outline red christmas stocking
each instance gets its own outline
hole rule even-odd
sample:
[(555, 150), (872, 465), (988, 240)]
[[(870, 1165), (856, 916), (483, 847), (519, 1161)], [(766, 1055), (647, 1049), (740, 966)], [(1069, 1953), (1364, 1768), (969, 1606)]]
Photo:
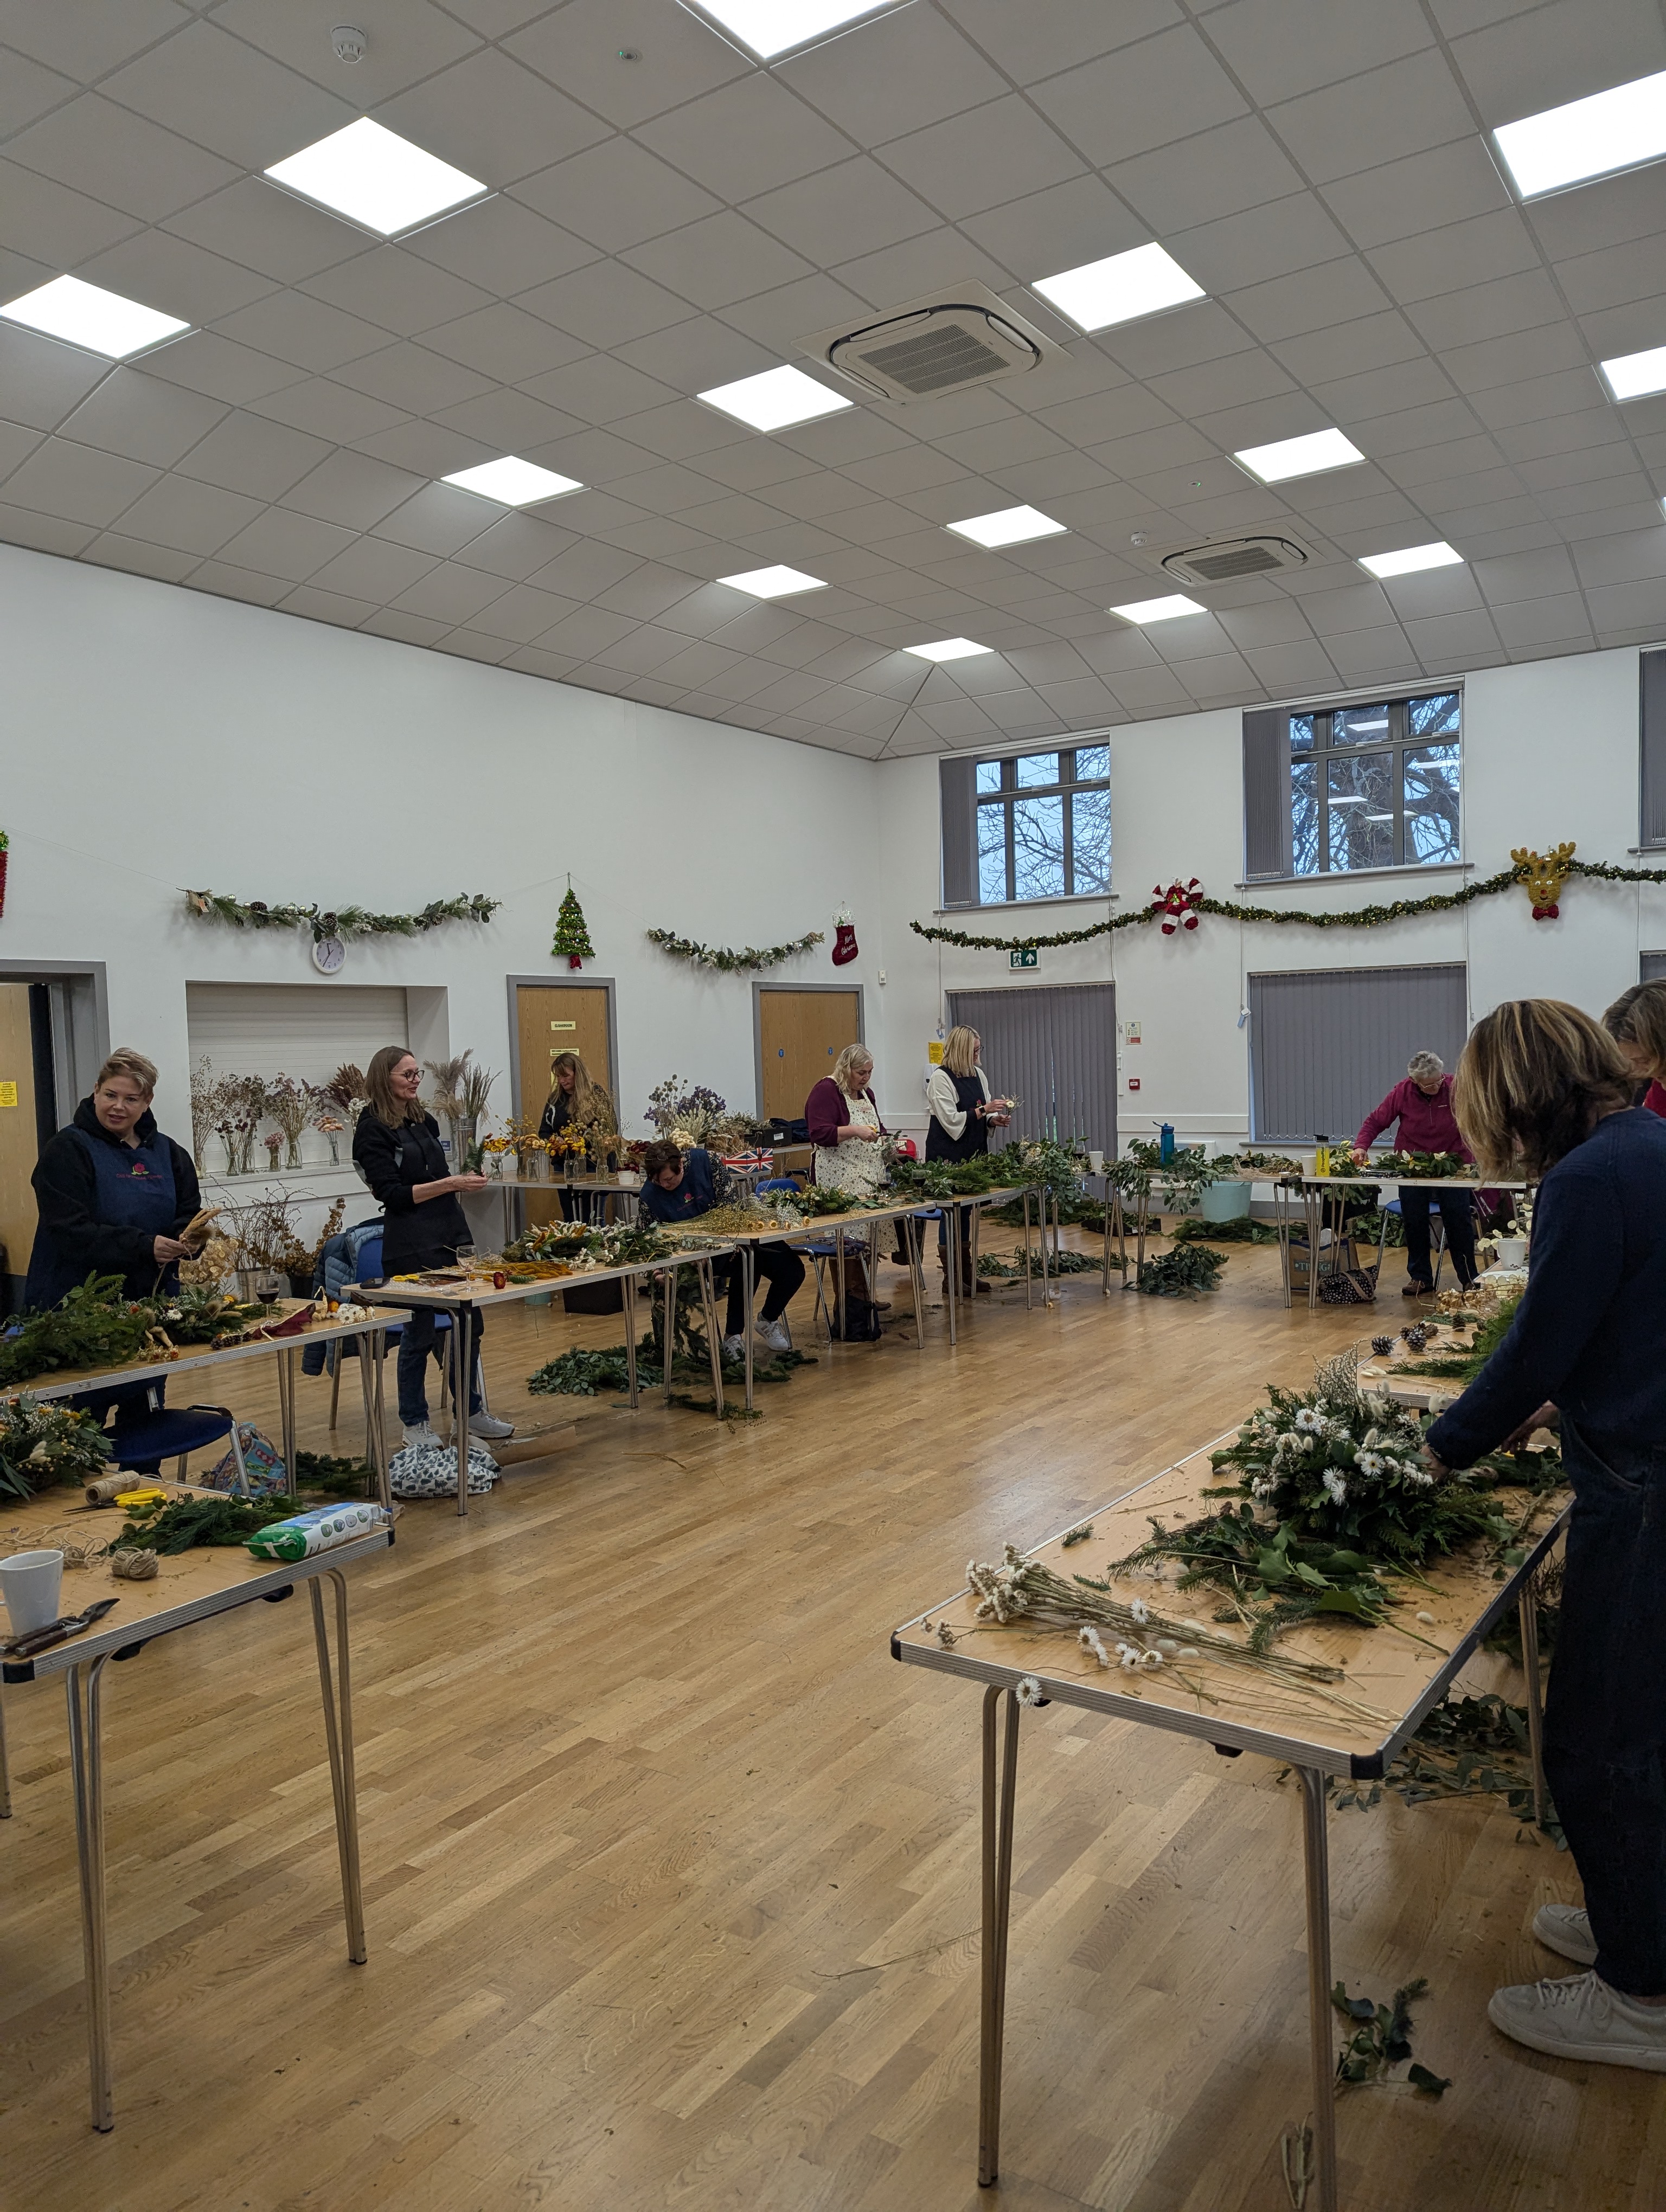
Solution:
[(847, 964), (857, 957), (859, 950), (853, 921), (843, 920), (836, 922), (836, 943), (831, 956), (832, 962), (836, 967)]

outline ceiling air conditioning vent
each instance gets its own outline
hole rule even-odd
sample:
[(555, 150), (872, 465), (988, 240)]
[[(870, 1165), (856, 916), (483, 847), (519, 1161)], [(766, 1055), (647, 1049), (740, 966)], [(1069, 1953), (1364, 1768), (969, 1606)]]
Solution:
[(953, 294), (907, 302), (870, 325), (823, 332), (803, 342), (806, 349), (873, 396), (903, 403), (939, 397), (1028, 373), (1059, 349), (982, 285), (957, 287)]
[(1164, 569), (1180, 580), (1195, 585), (1207, 585), (1298, 568), (1307, 563), (1307, 550), (1292, 540), (1268, 536), (1220, 542), (1168, 555), (1161, 561)]

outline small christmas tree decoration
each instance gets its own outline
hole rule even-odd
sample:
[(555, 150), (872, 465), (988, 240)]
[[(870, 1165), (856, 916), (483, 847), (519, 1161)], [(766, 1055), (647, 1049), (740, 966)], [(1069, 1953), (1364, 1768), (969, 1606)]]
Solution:
[(580, 902), (571, 888), (569, 877), (569, 889), (560, 906), (552, 949), (552, 957), (566, 957), (570, 969), (581, 969), (583, 960), (596, 957)]
[(831, 956), (833, 964), (842, 966), (848, 963), (858, 957), (859, 949), (856, 939), (853, 915), (847, 905), (840, 908), (836, 917), (836, 942)]

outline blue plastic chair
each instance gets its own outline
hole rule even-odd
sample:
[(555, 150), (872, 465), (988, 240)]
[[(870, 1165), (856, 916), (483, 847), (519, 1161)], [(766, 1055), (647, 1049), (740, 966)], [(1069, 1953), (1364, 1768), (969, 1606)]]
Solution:
[[(1434, 1262), (1432, 1288), (1438, 1292), (1447, 1247), (1444, 1218), (1437, 1212), (1432, 1213), (1430, 1223)], [(1395, 1198), (1387, 1201), (1381, 1209), (1384, 1216), (1392, 1215), (1403, 1220), (1403, 1210), (1399, 1200)], [(1379, 1269), (1386, 1248), (1386, 1236), (1379, 1254)]]
[(188, 1454), (228, 1437), (237, 1473), (236, 1495), (248, 1495), (247, 1478), (236, 1418), (228, 1408), (204, 1405), (170, 1410), (157, 1404), (153, 1389), (148, 1413), (114, 1427), (109, 1436), (112, 1462), (117, 1468), (155, 1474), (163, 1460), (178, 1458), (177, 1479), (184, 1481)]
[[(352, 1340), (336, 1340), (330, 1347), (329, 1367), (332, 1379), (329, 1425), (331, 1433), (337, 1429), (341, 1359), (344, 1355), (360, 1357), (361, 1342)], [(356, 1263), (354, 1280), (361, 1285), (381, 1279), (384, 1239), (379, 1236), (367, 1239), (360, 1247)], [(397, 1347), (403, 1336), (404, 1324), (390, 1325), (382, 1340), (384, 1358), (387, 1349)], [(446, 1406), (449, 1383), (450, 1363), (441, 1359), (441, 1410)], [(436, 1335), (448, 1331), (452, 1325), (450, 1315), (441, 1314), (435, 1316)], [(367, 1431), (367, 1451), (370, 1441)]]

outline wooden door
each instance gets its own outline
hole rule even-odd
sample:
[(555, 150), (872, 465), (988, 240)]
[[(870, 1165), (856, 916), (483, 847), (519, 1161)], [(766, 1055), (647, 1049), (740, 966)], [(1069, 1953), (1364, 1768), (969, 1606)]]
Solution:
[(769, 988), (759, 993), (759, 1029), (763, 1079), (761, 1113), (789, 1121), (804, 1118), (806, 1099), (816, 1081), (830, 1074), (840, 1050), (860, 1039), (860, 990)]
[(19, 1279), (27, 1274), (37, 1220), (36, 1203), (30, 1178), (40, 1153), (28, 983), (0, 984), (0, 1241), (5, 1248), (4, 1271)]
[[(537, 1124), (551, 1087), (550, 1062), (562, 1050), (577, 1051), (594, 1079), (615, 1094), (609, 1042), (609, 992), (605, 986), (517, 986), (520, 1090), (514, 1111)], [(541, 1194), (522, 1193), (527, 1223), (540, 1226), (559, 1215), (556, 1200)]]

